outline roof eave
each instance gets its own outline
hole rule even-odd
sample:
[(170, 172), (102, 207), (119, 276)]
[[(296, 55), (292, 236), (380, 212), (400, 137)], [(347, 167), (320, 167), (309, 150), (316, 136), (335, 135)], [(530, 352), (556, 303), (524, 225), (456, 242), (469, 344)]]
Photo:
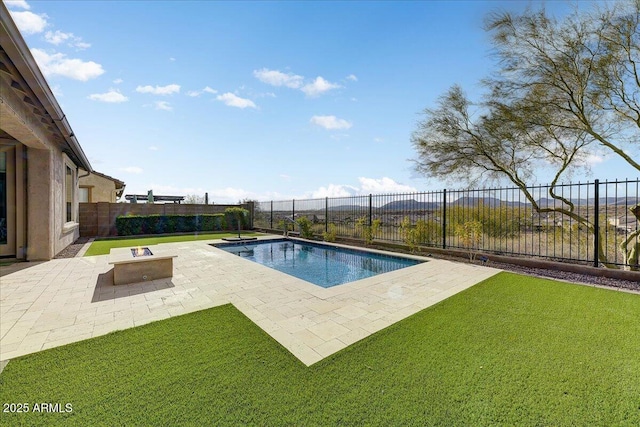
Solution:
[(78, 165), (89, 172), (93, 171), (89, 161), (73, 132), (64, 114), (25, 41), (10, 15), (4, 3), (0, 1), (0, 29), (6, 37), (2, 37), (2, 47), (5, 51), (42, 105), (53, 120), (69, 148), (80, 164)]

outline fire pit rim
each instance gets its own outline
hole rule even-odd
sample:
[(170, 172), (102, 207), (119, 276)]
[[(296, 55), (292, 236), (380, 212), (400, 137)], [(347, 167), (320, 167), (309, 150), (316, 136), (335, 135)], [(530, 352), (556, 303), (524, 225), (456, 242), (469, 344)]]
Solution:
[(147, 247), (137, 247), (135, 248), (130, 248), (131, 253), (134, 259), (135, 258), (149, 256), (153, 256), (153, 252)]

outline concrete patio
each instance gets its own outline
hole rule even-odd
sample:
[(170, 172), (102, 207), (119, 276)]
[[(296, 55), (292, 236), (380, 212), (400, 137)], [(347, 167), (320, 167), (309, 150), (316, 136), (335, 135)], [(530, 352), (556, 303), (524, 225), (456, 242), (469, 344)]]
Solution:
[(174, 260), (174, 277), (136, 284), (112, 286), (112, 266), (108, 264), (108, 256), (80, 257), (38, 263), (18, 271), (0, 270), (0, 367), (12, 358), (199, 310), (231, 303), (308, 366), (371, 334), (451, 296), (499, 272), (497, 269), (428, 258), (425, 263), (331, 288), (325, 289), (210, 246), (216, 240), (165, 244), (180, 255)]

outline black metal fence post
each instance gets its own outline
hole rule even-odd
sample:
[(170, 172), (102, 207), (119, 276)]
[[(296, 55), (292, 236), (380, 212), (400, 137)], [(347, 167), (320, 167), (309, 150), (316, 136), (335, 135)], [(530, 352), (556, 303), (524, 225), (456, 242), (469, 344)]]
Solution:
[(368, 220), (368, 224), (370, 228), (372, 225), (372, 194), (369, 194), (369, 201)]
[(327, 197), (325, 197), (325, 232), (329, 233), (328, 232), (329, 216), (328, 209), (328, 202), (329, 198)]
[(273, 229), (273, 199), (270, 203), (270, 228)]
[(597, 178), (594, 182), (594, 258), (593, 263), (594, 267), (599, 267), (599, 248), (600, 244), (599, 225), (599, 181)]
[(443, 238), (442, 243), (442, 248), (446, 250), (446, 227), (447, 223), (446, 218), (446, 212), (447, 198), (446, 189), (444, 189), (443, 192), (443, 205), (442, 230), (442, 234)]

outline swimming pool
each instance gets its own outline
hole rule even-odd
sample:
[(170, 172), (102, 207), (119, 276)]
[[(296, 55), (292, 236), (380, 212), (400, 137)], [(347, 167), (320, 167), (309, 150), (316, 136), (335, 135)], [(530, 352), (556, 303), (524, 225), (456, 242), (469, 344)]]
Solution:
[(418, 264), (423, 261), (350, 249), (327, 245), (295, 241), (286, 239), (259, 242), (214, 244), (214, 246), (247, 259), (296, 277), (322, 287), (327, 288)]

